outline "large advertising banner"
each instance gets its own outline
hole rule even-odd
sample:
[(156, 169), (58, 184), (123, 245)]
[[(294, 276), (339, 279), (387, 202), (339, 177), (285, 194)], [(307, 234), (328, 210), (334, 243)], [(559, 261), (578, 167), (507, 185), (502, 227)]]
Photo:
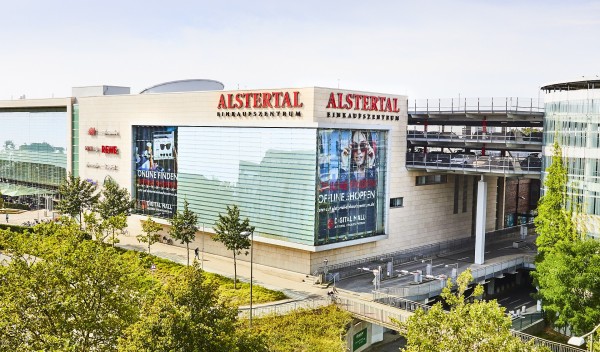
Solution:
[(176, 211), (177, 201), (177, 127), (153, 126), (134, 126), (133, 133), (135, 172), (135, 190), (136, 212), (160, 217), (171, 218)]
[(382, 200), (383, 202), (385, 154), (384, 150), (385, 132), (381, 131), (357, 130), (319, 130), (319, 183), (317, 192), (318, 224), (318, 237), (317, 244), (336, 242), (374, 235), (383, 230)]

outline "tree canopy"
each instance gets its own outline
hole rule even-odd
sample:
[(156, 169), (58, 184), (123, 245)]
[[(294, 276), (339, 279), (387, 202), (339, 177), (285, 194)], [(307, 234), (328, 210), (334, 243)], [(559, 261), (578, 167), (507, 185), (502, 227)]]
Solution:
[[(399, 323), (407, 340), (407, 347), (401, 351), (412, 352), (438, 352), (487, 351), (512, 351), (516, 352), (537, 351), (548, 351), (546, 349), (523, 343), (520, 339), (511, 335), (510, 330), (512, 324), (511, 319), (507, 316), (503, 307), (499, 306), (495, 300), (490, 301), (476, 300), (472, 303), (468, 303), (465, 294), (472, 279), (471, 271), (468, 269), (459, 275), (457, 279), (457, 289), (455, 293), (452, 292), (453, 285), (450, 279), (440, 295), (450, 307), (450, 311), (445, 311), (441, 303), (437, 303), (426, 312), (420, 309), (404, 323)], [(477, 284), (470, 297), (480, 297), (483, 292), (483, 287)]]
[(251, 243), (249, 237), (242, 234), (254, 232), (255, 227), (250, 225), (248, 217), (241, 221), (239, 209), (235, 204), (227, 207), (227, 214), (220, 214), (218, 219), (214, 226), (215, 234), (212, 238), (215, 241), (223, 243), (228, 250), (232, 251), (234, 262), (234, 288), (237, 281), (237, 267), (236, 262), (237, 256), (243, 253), (248, 254), (247, 248), (250, 248)]
[(569, 327), (573, 333), (582, 334), (592, 329), (600, 320), (600, 284), (597, 279), (600, 274), (600, 244), (598, 240), (585, 237), (585, 228), (576, 226), (575, 221), (579, 216), (579, 205), (574, 198), (568, 205), (566, 194), (567, 180), (567, 171), (565, 167), (560, 146), (555, 141), (554, 154), (544, 182), (545, 194), (540, 200), (535, 224), (538, 235), (537, 242), (539, 252), (536, 258), (536, 270), (531, 274), (538, 289), (536, 297), (542, 301), (542, 305), (548, 319), (557, 327)]
[(142, 308), (142, 318), (128, 329), (126, 336), (119, 342), (119, 350), (124, 352), (151, 351), (178, 351), (201, 352), (224, 351), (267, 351), (266, 347), (260, 338), (253, 335), (240, 335), (236, 329), (237, 309), (228, 305), (218, 299), (216, 286), (206, 280), (200, 266), (196, 263), (184, 270), (182, 277), (170, 282), (164, 291), (153, 301)]
[(570, 327), (571, 331), (577, 334), (582, 334), (592, 329), (600, 320), (600, 275), (600, 242), (595, 239), (583, 239), (575, 241), (559, 241), (551, 252), (546, 253), (543, 260), (536, 264), (536, 270), (532, 273), (538, 287), (538, 296), (542, 299), (543, 308), (550, 320), (558, 327)]
[(543, 256), (545, 252), (552, 250), (554, 246), (558, 241), (565, 240), (575, 240), (577, 236), (573, 220), (573, 214), (572, 209), (567, 209), (566, 195), (567, 177), (567, 171), (562, 158), (562, 149), (556, 141), (553, 146), (554, 152), (552, 159), (552, 163), (547, 169), (547, 174), (544, 181), (544, 186), (545, 190), (544, 195), (540, 198), (538, 206), (538, 214), (534, 220), (535, 225), (538, 236), (536, 240), (539, 252)]
[(7, 265), (0, 268), (0, 350), (21, 351), (46, 350), (77, 351), (109, 351), (116, 349), (117, 339), (128, 326), (138, 319), (139, 311), (143, 296), (142, 268), (134, 262), (127, 261), (115, 254), (113, 249), (92, 241), (82, 241), (77, 226), (57, 226), (51, 223), (46, 230), (54, 234), (42, 243), (28, 238), (28, 234), (12, 234), (10, 252), (12, 259)]
[(118, 215), (129, 215), (130, 210), (133, 208), (135, 201), (131, 199), (129, 192), (124, 188), (120, 188), (116, 182), (112, 180), (107, 180), (100, 194), (100, 198), (96, 205), (94, 210), (99, 214), (101, 218), (105, 220)]
[(136, 237), (139, 242), (148, 243), (148, 254), (150, 251), (151, 245), (159, 241), (160, 239), (160, 234), (159, 234), (162, 229), (162, 225), (152, 220), (152, 219), (149, 215), (146, 221), (142, 221), (142, 233)]
[(189, 243), (195, 240), (195, 235), (198, 230), (197, 224), (198, 218), (194, 212), (189, 209), (189, 204), (186, 198), (184, 201), (184, 208), (182, 212), (176, 211), (173, 217), (170, 221), (171, 225), (168, 233), (182, 244), (186, 244), (187, 254), (187, 264), (190, 265)]
[(57, 205), (57, 210), (74, 218), (78, 218), (81, 225), (82, 219), (82, 214), (84, 210), (93, 208), (97, 203), (100, 195), (96, 193), (97, 189), (97, 185), (93, 183), (74, 176), (73, 174), (69, 174), (67, 178), (60, 184), (58, 191), (60, 200)]

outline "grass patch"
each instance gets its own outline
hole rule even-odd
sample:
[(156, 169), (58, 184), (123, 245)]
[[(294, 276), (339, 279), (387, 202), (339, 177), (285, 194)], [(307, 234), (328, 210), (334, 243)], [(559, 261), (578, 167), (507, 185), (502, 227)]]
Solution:
[[(144, 266), (149, 269), (153, 263), (157, 266), (153, 274), (154, 277), (163, 282), (179, 277), (186, 266), (172, 261), (149, 254), (132, 250), (128, 250), (116, 247), (115, 249), (120, 252), (122, 256), (130, 258), (136, 257), (140, 259)], [(218, 284), (218, 295), (224, 300), (229, 300), (232, 304), (240, 306), (249, 305), (250, 301), (250, 284), (245, 282), (237, 282), (237, 289), (234, 289), (233, 281), (234, 280), (214, 273), (205, 272), (206, 280)], [(286, 299), (285, 294), (279, 291), (271, 290), (255, 284), (254, 283), (252, 293), (253, 299), (253, 303), (257, 304), (271, 302)]]

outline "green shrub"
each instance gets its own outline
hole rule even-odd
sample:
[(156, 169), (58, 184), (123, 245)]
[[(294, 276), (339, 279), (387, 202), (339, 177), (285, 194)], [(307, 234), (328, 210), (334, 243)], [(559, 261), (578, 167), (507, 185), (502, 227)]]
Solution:
[(5, 208), (12, 209), (26, 210), (30, 210), (30, 206), (28, 205), (13, 203), (9, 203), (5, 202), (4, 204)]

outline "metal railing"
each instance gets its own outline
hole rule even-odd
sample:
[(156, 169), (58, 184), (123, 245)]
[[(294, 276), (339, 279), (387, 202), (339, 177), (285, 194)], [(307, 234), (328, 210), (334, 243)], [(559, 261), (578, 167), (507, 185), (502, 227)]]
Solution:
[(585, 352), (585, 350), (572, 346), (551, 341), (517, 331), (511, 329), (511, 334), (516, 337), (520, 338), (524, 342), (528, 342), (533, 340), (533, 344), (537, 346), (541, 346), (549, 348), (552, 352)]
[(408, 103), (408, 113), (483, 113), (481, 112), (502, 113), (512, 112), (515, 113), (544, 113), (544, 108), (543, 101), (535, 98), (503, 97), (493, 97), (489, 98), (457, 98), (435, 99), (418, 99)]
[[(372, 266), (374, 268), (380, 265), (384, 266), (389, 261), (393, 261), (394, 266), (405, 263), (410, 262), (461, 249), (474, 245), (474, 240), (470, 237), (451, 240), (415, 247), (393, 252), (351, 261), (330, 265), (327, 267), (330, 274), (336, 274), (336, 280), (341, 280), (364, 274), (364, 272), (357, 270), (359, 267)], [(324, 271), (325, 266), (320, 266), (313, 275), (317, 276)]]
[(419, 309), (421, 309), (426, 312), (431, 308), (430, 306), (403, 298), (391, 295), (378, 291), (373, 291), (373, 301), (403, 310), (410, 312), (414, 312)]
[(408, 312), (403, 312), (397, 308), (376, 303), (363, 301), (342, 297), (335, 298), (336, 305), (341, 308), (362, 319), (371, 322), (396, 330), (400, 330), (395, 321), (402, 322), (406, 322), (412, 313)]
[(452, 132), (412, 130), (407, 130), (407, 138), (410, 140), (436, 141), (469, 143), (475, 143), (479, 142), (484, 143), (498, 143), (521, 144), (542, 144), (542, 132), (533, 132), (529, 135), (524, 135), (520, 133), (515, 133), (511, 131), (501, 132), (487, 132), (489, 133), (478, 132), (467, 134), (463, 133), (459, 134)]
[[(402, 298), (408, 297), (417, 300), (438, 296), (446, 285), (446, 279), (433, 279), (426, 282), (414, 285), (398, 287), (393, 287), (385, 288), (374, 291), (374, 294), (379, 293)], [(513, 272), (529, 264), (534, 262), (534, 256), (524, 256), (489, 265), (478, 269), (472, 270), (473, 282), (479, 282), (492, 278), (503, 273)]]
[(434, 168), (454, 170), (460, 170), (482, 172), (490, 172), (511, 174), (516, 173), (541, 174), (541, 170), (542, 166), (540, 158), (524, 157), (478, 156), (474, 155), (431, 153), (406, 153), (406, 167), (429, 168)]
[[(284, 315), (299, 309), (314, 309), (328, 305), (332, 303), (332, 299), (323, 297), (324, 298), (312, 299), (305, 299), (297, 301), (281, 303), (277, 304), (255, 307), (252, 308), (253, 316), (257, 317), (271, 315)], [(249, 307), (238, 308), (238, 316), (241, 318), (249, 318), (249, 314), (250, 310)]]
[(520, 331), (532, 325), (533, 324), (543, 320), (545, 315), (541, 312), (536, 312), (534, 313), (529, 313), (523, 314), (513, 318), (512, 323), (512, 329), (515, 330)]

